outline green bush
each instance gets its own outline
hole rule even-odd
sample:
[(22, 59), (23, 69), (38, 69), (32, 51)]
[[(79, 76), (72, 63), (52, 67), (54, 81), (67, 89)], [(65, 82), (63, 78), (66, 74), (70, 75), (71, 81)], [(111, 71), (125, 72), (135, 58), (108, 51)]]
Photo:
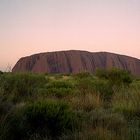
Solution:
[(131, 73), (125, 70), (120, 69), (116, 68), (111, 68), (113, 69), (107, 69), (109, 70), (103, 69), (97, 69), (96, 74), (96, 76), (102, 79), (106, 79), (109, 80), (109, 81), (112, 85), (119, 86), (123, 84), (124, 85), (130, 85), (128, 84), (132, 83), (132, 77)]
[(1, 96), (0, 97), (0, 116), (4, 114), (5, 114), (10, 111), (10, 109), (15, 105), (13, 103), (6, 98)]
[(60, 140), (122, 140), (127, 139), (129, 140), (129, 134), (128, 136), (129, 130), (127, 127), (128, 127), (127, 122), (124, 117), (120, 114), (118, 113), (114, 113), (110, 110), (102, 109), (95, 109), (88, 113), (86, 112), (82, 112), (78, 114), (83, 116), (82, 120), (83, 119), (81, 127), (81, 130), (77, 132), (78, 131), (76, 131), (72, 133), (66, 134), (68, 135), (63, 135)]
[(65, 80), (59, 80), (55, 81), (52, 81), (48, 83), (45, 87), (46, 88), (44, 88), (41, 90), (40, 91), (41, 93), (52, 96), (60, 97), (64, 97), (74, 93), (75, 91), (75, 87), (73, 83), (69, 81)]
[(85, 94), (89, 92), (92, 92), (93, 88), (93, 82), (91, 78), (82, 78), (84, 79), (79, 79), (77, 83), (77, 86), (79, 90), (82, 94)]
[(98, 78), (98, 80), (96, 80), (95, 85), (96, 90), (102, 95), (104, 99), (111, 99), (113, 94), (117, 91), (119, 91), (121, 88), (126, 87), (130, 85), (131, 82), (132, 84), (132, 75), (127, 71), (116, 68), (111, 68), (113, 69), (97, 69), (96, 74), (96, 75)]
[(101, 98), (105, 100), (110, 100), (111, 99), (114, 92), (113, 93), (113, 88), (110, 84), (109, 81), (101, 79), (99, 79), (95, 81), (93, 86), (94, 86), (95, 91), (101, 95), (99, 96), (103, 97)]
[(10, 74), (5, 74), (2, 76), (1, 77), (2, 83), (1, 81), (0, 86), (3, 90), (5, 95), (6, 94), (14, 94), (18, 99), (18, 97), (20, 98), (25, 96), (29, 96), (36, 92), (37, 89), (38, 91), (38, 88), (44, 85), (46, 81), (45, 78), (45, 76), (41, 75), (34, 74), (28, 73), (22, 73), (16, 74), (8, 73)]
[(38, 135), (42, 137), (57, 138), (58, 137), (67, 131), (72, 131), (74, 126), (75, 115), (74, 114), (69, 108), (67, 104), (63, 102), (52, 100), (48, 100), (44, 101), (39, 101), (25, 105), (24, 107), (16, 109), (17, 110), (11, 113), (11, 114), (5, 123), (7, 124), (8, 122), (8, 128), (5, 128), (6, 133), (3, 132), (4, 136), (3, 135), (3, 140), (21, 140), (28, 139), (33, 135)]
[(140, 86), (139, 88), (137, 87), (134, 88), (133, 84), (132, 86), (123, 89), (118, 92), (115, 93), (112, 100), (112, 106), (113, 110), (117, 111), (118, 112), (123, 113), (126, 117), (126, 118), (130, 119), (135, 117), (139, 117), (140, 119)]
[(95, 75), (99, 78), (102, 79), (108, 79), (108, 73), (106, 69), (98, 69), (100, 68), (96, 69)]
[(78, 79), (90, 77), (92, 76), (92, 74), (88, 72), (82, 72), (74, 74), (73, 75), (74, 77)]
[(72, 83), (68, 81), (63, 80), (60, 80), (56, 81), (52, 81), (46, 85), (46, 88), (73, 88), (74, 87), (73, 83)]
[(104, 79), (99, 79), (94, 77), (90, 75), (90, 76), (85, 77), (77, 79), (77, 86), (79, 90), (79, 92), (83, 94), (84, 95), (89, 94), (87, 93), (98, 94), (96, 93), (101, 94), (99, 95), (103, 98), (101, 99), (107, 100), (111, 98), (113, 93), (113, 88), (109, 81)]
[(58, 98), (62, 98), (67, 96), (70, 95), (74, 94), (75, 91), (73, 89), (69, 88), (50, 88), (46, 89), (40, 89), (39, 92), (44, 95), (49, 97), (53, 96)]
[(140, 118), (135, 118), (135, 117), (130, 121), (129, 122), (129, 140), (139, 140), (140, 138)]
[(92, 126), (94, 128), (98, 127), (105, 128), (111, 131), (114, 131), (118, 133), (122, 133), (121, 132), (124, 128), (124, 131), (127, 127), (127, 123), (123, 115), (122, 115), (118, 113), (114, 113), (110, 110), (100, 109), (96, 110), (98, 109), (91, 111), (89, 114), (89, 122)]

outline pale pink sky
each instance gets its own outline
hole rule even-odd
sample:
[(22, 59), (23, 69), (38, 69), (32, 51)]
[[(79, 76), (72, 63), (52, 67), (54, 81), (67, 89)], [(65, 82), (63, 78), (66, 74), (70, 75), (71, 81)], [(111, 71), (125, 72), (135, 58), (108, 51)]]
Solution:
[(140, 58), (140, 0), (0, 0), (0, 70), (6, 70), (8, 64), (12, 67), (17, 61), (21, 57), (37, 53), (50, 51), (67, 50), (75, 49), (80, 50), (85, 50), (94, 52), (99, 51), (107, 51), (122, 54), (128, 55)]

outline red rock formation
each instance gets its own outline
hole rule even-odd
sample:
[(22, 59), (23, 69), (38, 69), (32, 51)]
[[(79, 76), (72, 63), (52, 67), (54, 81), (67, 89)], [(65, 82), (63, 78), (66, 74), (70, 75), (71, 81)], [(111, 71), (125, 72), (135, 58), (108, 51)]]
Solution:
[(30, 71), (40, 73), (40, 72), (55, 73), (74, 73), (86, 71), (91, 72), (95, 72), (96, 68), (105, 68), (116, 67), (127, 70), (131, 71), (132, 73), (136, 75), (140, 75), (140, 60), (135, 58), (122, 55), (105, 52), (100, 52), (94, 53), (85, 51), (81, 51), (71, 50), (70, 51), (66, 51), (50, 52), (37, 54), (26, 57), (20, 59), (14, 67), (12, 71), (15, 72), (23, 72)]

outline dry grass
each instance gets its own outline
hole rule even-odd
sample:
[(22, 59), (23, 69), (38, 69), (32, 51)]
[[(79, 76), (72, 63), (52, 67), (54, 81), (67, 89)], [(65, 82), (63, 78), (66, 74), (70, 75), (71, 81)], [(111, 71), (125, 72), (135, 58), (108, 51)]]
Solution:
[(122, 112), (127, 112), (131, 114), (132, 112), (132, 114), (135, 113), (140, 112), (140, 90), (137, 88), (130, 88), (126, 89), (128, 90), (124, 89), (121, 91), (116, 93), (114, 96), (112, 100), (112, 105), (114, 110)]
[(93, 109), (101, 107), (103, 105), (103, 101), (101, 99), (99, 94), (88, 93), (84, 95), (82, 95), (80, 94), (75, 96), (70, 99), (70, 102), (74, 109), (78, 110), (82, 110), (89, 111)]

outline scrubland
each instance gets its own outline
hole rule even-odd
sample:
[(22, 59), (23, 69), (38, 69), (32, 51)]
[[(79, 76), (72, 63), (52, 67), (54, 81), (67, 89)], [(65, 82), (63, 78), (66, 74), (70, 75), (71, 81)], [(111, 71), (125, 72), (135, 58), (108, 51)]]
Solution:
[(98, 69), (94, 75), (86, 72), (74, 74), (52, 74), (44, 73), (46, 74), (24, 73), (0, 73), (0, 140), (139, 140), (140, 138), (140, 78), (131, 74), (132, 73), (115, 68), (106, 70)]

